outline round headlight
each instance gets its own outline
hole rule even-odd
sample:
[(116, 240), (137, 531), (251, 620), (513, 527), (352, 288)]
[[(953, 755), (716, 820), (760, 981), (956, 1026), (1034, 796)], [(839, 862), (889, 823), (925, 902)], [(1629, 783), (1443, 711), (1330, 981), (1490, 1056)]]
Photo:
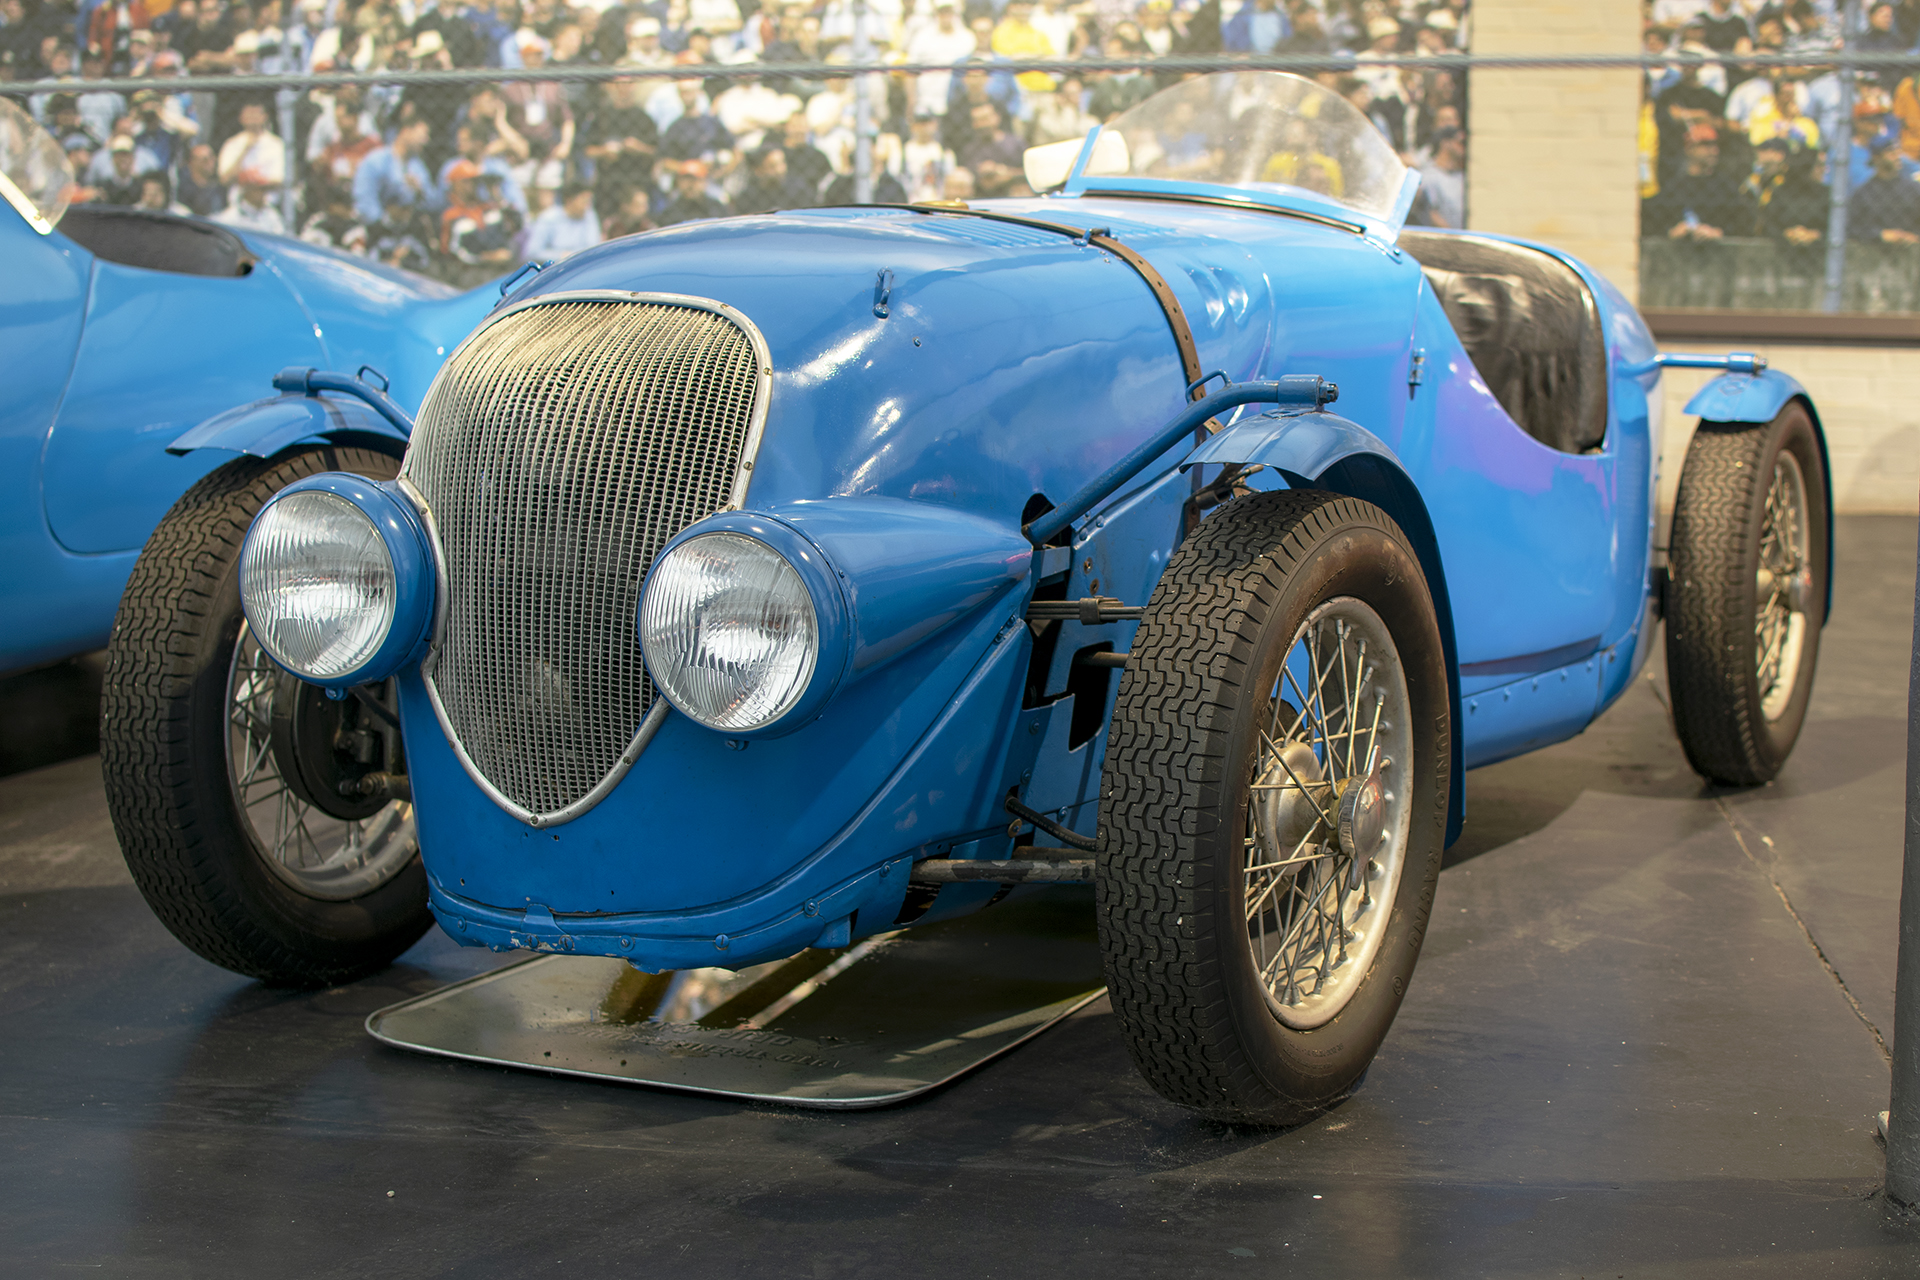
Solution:
[(653, 568), (640, 611), (640, 636), (648, 670), (674, 705), (699, 722), (715, 730), (748, 731), (770, 725), (799, 702), (812, 676), (819, 648), (819, 624), (810, 593), (789, 561), (760, 540), (732, 532), (694, 536), (668, 552)]
[(352, 503), (332, 492), (306, 490), (284, 495), (267, 506), (256, 519), (243, 548), (240, 576), (243, 611), (256, 638), (280, 664), (304, 677), (320, 681), (347, 676), (368, 662), (385, 641), (395, 617), (397, 590), (395, 568), (389, 550), (372, 520)]

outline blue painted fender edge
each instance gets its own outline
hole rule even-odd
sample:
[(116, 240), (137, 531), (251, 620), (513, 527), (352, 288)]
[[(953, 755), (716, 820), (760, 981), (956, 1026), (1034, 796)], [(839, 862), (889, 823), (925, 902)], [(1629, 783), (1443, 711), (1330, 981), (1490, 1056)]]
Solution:
[(1330, 413), (1315, 411), (1281, 411), (1264, 413), (1233, 424), (1211, 436), (1179, 465), (1182, 472), (1196, 465), (1219, 463), (1263, 464), (1305, 479), (1317, 477), (1339, 460), (1356, 453), (1374, 453), (1398, 464), (1391, 450), (1378, 437), (1352, 421)]
[(1807, 396), (1804, 388), (1794, 379), (1778, 370), (1768, 369), (1757, 374), (1724, 373), (1708, 382), (1687, 402), (1684, 411), (1710, 421), (1763, 424), (1771, 421), (1791, 398)]
[(1833, 571), (1833, 526), (1834, 510), (1829, 452), (1820, 417), (1805, 389), (1792, 377), (1772, 368), (1757, 374), (1726, 373), (1709, 381), (1687, 403), (1683, 412), (1699, 416), (1703, 421), (1762, 425), (1770, 422), (1792, 399), (1800, 399), (1809, 413), (1821, 454), (1827, 516), (1827, 587), (1823, 621), (1831, 614)]
[(408, 437), (381, 415), (359, 400), (299, 394), (288, 394), (261, 400), (223, 412), (190, 429), (167, 446), (168, 454), (181, 455), (204, 449), (216, 449), (265, 458), (276, 454), (290, 446), (304, 442), (367, 443), (396, 452), (406, 447)]

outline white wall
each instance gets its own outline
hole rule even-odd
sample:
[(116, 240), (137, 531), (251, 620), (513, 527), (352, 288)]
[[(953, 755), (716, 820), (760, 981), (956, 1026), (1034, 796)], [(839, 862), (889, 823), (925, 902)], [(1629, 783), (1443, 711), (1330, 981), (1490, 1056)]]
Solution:
[[(1640, 106), (1639, 71), (1626, 68), (1605, 70), (1509, 70), (1472, 72), (1469, 100), (1469, 220), (1473, 228), (1541, 240), (1571, 252), (1605, 275), (1630, 298), (1638, 293), (1638, 169), (1637, 128)], [(1472, 12), (1473, 53), (1638, 53), (1641, 9), (1638, 0), (1474, 0)]]

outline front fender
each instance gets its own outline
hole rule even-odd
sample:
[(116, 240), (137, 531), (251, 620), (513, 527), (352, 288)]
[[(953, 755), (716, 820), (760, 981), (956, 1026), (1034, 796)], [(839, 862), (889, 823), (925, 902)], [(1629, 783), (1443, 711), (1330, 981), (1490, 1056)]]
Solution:
[(301, 394), (290, 394), (264, 399), (223, 412), (195, 426), (166, 446), (169, 454), (182, 455), (203, 449), (217, 449), (265, 458), (298, 443), (364, 444), (397, 454), (405, 449), (408, 437), (371, 407), (357, 400)]
[(1357, 453), (1374, 453), (1398, 464), (1390, 448), (1375, 435), (1351, 421), (1334, 414), (1317, 411), (1284, 411), (1267, 413), (1237, 422), (1214, 434), (1179, 465), (1182, 472), (1202, 464), (1261, 464), (1279, 471), (1297, 488), (1302, 480), (1314, 480), (1340, 460)]
[(1724, 373), (1705, 384), (1687, 403), (1684, 411), (1709, 421), (1760, 424), (1770, 422), (1792, 397), (1806, 397), (1804, 389), (1796, 380), (1778, 370), (1768, 369), (1758, 373)]

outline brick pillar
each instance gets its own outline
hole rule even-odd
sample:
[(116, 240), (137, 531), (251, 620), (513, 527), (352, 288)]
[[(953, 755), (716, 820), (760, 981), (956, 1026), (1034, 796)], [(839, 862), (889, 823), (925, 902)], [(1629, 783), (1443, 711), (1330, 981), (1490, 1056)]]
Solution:
[[(1637, 131), (1640, 96), (1639, 72), (1629, 70), (1483, 70), (1472, 73), (1469, 123), (1468, 216), (1472, 228), (1538, 239), (1571, 252), (1604, 274), (1630, 298), (1638, 299), (1638, 176)], [(1636, 53), (1640, 44), (1641, 4), (1636, 0), (1474, 0), (1471, 10), (1473, 52), (1480, 54), (1571, 53)]]

